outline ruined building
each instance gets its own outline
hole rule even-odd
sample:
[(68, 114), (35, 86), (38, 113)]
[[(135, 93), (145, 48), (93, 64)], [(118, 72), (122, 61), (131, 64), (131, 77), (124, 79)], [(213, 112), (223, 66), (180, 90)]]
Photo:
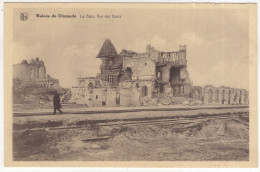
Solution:
[(151, 45), (147, 45), (145, 53), (137, 53), (133, 51), (129, 51), (124, 49), (118, 54), (111, 41), (108, 38), (104, 43), (96, 58), (101, 58), (100, 73), (100, 78), (78, 78), (79, 85), (72, 88), (72, 101), (78, 103), (86, 104), (90, 106), (114, 106), (118, 105), (125, 106), (140, 106), (143, 98), (154, 99), (159, 95), (175, 97), (181, 97), (190, 98), (204, 102), (206, 104), (248, 104), (248, 93), (246, 90), (242, 90), (227, 88), (216, 88), (208, 86), (204, 88), (196, 86), (192, 86), (187, 69), (186, 50), (186, 45), (180, 45), (178, 51), (164, 52), (154, 49)]
[(29, 63), (25, 60), (18, 64), (14, 64), (13, 67), (13, 78), (15, 79), (19, 79), (22, 83), (27, 84), (34, 84), (49, 88), (59, 88), (59, 80), (57, 79), (51, 78), (48, 74), (46, 77), (46, 68), (43, 61), (41, 60), (40, 62), (39, 58), (34, 59), (31, 59)]
[(121, 72), (122, 66), (122, 57), (117, 54), (116, 50), (113, 45), (111, 41), (107, 39), (104, 43), (98, 55), (97, 54), (97, 58), (99, 58), (102, 60), (102, 64), (100, 65), (101, 73), (101, 80), (109, 82), (112, 86), (117, 86), (119, 81), (119, 73)]

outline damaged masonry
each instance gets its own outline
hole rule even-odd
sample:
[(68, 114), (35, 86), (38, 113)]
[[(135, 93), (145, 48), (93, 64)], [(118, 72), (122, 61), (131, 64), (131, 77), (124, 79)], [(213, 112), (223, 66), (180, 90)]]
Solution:
[(139, 106), (146, 105), (171, 104), (174, 99), (181, 101), (174, 104), (185, 104), (185, 102), (190, 102), (191, 99), (194, 103), (203, 104), (248, 104), (248, 91), (243, 89), (238, 89), (226, 87), (221, 87), (217, 88), (210, 85), (204, 87), (192, 86), (187, 69), (186, 50), (186, 45), (179, 45), (179, 51), (165, 52), (161, 52), (148, 45), (147, 45), (145, 53), (137, 53), (133, 51), (122, 50), (122, 51), (119, 55), (111, 42), (108, 38), (104, 43), (97, 57), (102, 60), (100, 67), (100, 75), (93, 77), (78, 78), (78, 86), (72, 87), (71, 91), (72, 95), (70, 102), (74, 102), (78, 104), (85, 104), (89, 107), (112, 106)]

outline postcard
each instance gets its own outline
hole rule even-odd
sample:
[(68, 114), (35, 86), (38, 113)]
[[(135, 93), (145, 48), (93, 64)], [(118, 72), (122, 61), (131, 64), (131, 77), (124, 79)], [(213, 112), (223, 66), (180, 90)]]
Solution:
[(184, 4), (168, 3), (4, 3), (4, 44), (5, 138), (5, 166), (30, 166), (79, 167), (237, 167), (257, 167), (257, 8), (257, 4), (232, 4), (188, 3)]

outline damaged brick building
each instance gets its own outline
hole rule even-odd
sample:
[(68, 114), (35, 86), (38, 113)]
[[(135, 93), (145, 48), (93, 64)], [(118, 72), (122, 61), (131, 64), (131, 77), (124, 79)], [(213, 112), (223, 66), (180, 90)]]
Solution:
[[(101, 59), (100, 72), (100, 77), (92, 78), (78, 78), (78, 85), (72, 88), (72, 97), (71, 101), (77, 103), (86, 104), (89, 106), (138, 106), (142, 105), (142, 100), (146, 98), (152, 101), (156, 104), (158, 103), (158, 95), (174, 97), (179, 97), (190, 98), (202, 101), (206, 104), (212, 104), (217, 101), (210, 101), (216, 93), (212, 93), (208, 90), (214, 91), (219, 90), (219, 95), (220, 99), (224, 99), (224, 103), (219, 102), (217, 103), (226, 104), (225, 102), (231, 104), (237, 101), (229, 101), (225, 99), (232, 98), (236, 91), (234, 88), (230, 94), (227, 90), (229, 89), (209, 89), (196, 86), (192, 86), (187, 69), (186, 50), (186, 45), (180, 45), (178, 51), (164, 52), (159, 51), (148, 45), (147, 45), (145, 53), (137, 53), (133, 51), (129, 51), (124, 49), (118, 54), (111, 41), (108, 38), (103, 44), (96, 58)], [(236, 95), (240, 98), (240, 104), (244, 104), (248, 103), (248, 92), (245, 90), (237, 91), (240, 93)]]
[(36, 60), (33, 59), (32, 58), (28, 64), (27, 60), (23, 60), (21, 63), (13, 65), (13, 79), (18, 79), (24, 84), (29, 84), (27, 85), (34, 84), (49, 88), (55, 88), (55, 89), (59, 88), (59, 80), (51, 77), (50, 75), (46, 75), (46, 68), (43, 61), (38, 58), (34, 59)]

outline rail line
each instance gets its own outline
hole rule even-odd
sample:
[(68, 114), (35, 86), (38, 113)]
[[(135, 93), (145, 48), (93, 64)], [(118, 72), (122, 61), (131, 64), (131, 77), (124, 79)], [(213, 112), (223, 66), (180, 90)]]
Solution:
[[(109, 127), (109, 126), (113, 127), (124, 126), (128, 127), (141, 126), (154, 126), (163, 127), (182, 128), (186, 128), (194, 126), (202, 122), (204, 122), (213, 119), (230, 119), (243, 124), (247, 126), (248, 128), (248, 123), (249, 113), (235, 113), (231, 114), (227, 113), (223, 113), (223, 114), (214, 115), (202, 116), (188, 116), (175, 118), (171, 118), (167, 117), (168, 118), (154, 119), (133, 120), (131, 121), (119, 121), (115, 122), (107, 121), (109, 122), (101, 121), (97, 122), (93, 121), (87, 121), (90, 122), (83, 125), (75, 126), (56, 127), (32, 128), (28, 130), (35, 130), (44, 129), (49, 131), (60, 130), (82, 129), (88, 129), (91, 127)], [(248, 119), (246, 121), (242, 120), (244, 119)], [(15, 131), (13, 132), (17, 132), (19, 131)]]

